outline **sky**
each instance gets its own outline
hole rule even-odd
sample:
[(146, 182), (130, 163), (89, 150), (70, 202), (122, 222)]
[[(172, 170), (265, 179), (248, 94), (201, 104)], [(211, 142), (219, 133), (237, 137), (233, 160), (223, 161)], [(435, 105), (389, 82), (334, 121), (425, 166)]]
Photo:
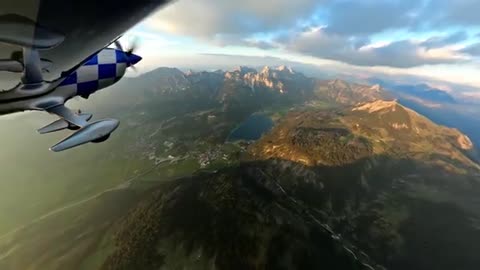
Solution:
[(480, 15), (480, 1), (476, 0), (274, 0), (267, 1), (248, 0), (178, 0), (163, 8), (132, 29), (126, 36), (135, 36), (141, 40), (142, 67), (146, 70), (159, 66), (206, 66), (210, 64), (237, 65), (243, 63), (257, 65), (290, 62), (307, 64), (346, 73), (361, 74), (415, 75), (437, 80), (480, 87)]

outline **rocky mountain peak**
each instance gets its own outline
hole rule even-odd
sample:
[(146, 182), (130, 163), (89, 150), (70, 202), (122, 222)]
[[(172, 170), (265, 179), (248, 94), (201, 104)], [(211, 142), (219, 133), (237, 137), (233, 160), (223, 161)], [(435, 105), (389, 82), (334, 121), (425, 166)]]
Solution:
[(330, 80), (329, 85), (330, 85), (341, 88), (348, 88), (349, 84), (346, 82), (340, 79), (336, 79), (331, 81)]
[(402, 106), (395, 100), (391, 101), (381, 100), (377, 100), (372, 102), (357, 106), (352, 109), (352, 111), (366, 111), (369, 113), (373, 113), (381, 111), (386, 112), (395, 112), (399, 106)]
[(464, 134), (460, 134), (457, 139), (457, 141), (462, 150), (471, 150), (473, 147), (474, 146), (472, 142), (468, 136)]
[(271, 68), (268, 66), (264, 66), (261, 71), (260, 73), (263, 74), (270, 74)]
[(372, 86), (371, 89), (372, 90), (378, 92), (383, 91), (383, 88), (378, 84), (376, 84)]
[(194, 74), (195, 72), (191, 69), (189, 69), (189, 70), (185, 72), (186, 77), (187, 76), (190, 76)]
[(276, 68), (278, 69), (276, 69), (277, 71), (286, 72), (292, 74), (294, 74), (295, 73), (293, 69), (291, 67), (283, 65), (280, 66)]

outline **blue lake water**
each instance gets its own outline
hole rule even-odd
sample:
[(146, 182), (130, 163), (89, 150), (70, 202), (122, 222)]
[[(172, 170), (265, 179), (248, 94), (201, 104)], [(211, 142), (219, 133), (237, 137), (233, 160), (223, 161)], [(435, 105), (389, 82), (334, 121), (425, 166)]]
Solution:
[(245, 140), (249, 141), (253, 140), (257, 140), (265, 133), (271, 130), (275, 123), (268, 117), (264, 115), (254, 114), (248, 118), (241, 124), (232, 131), (226, 141), (232, 141)]

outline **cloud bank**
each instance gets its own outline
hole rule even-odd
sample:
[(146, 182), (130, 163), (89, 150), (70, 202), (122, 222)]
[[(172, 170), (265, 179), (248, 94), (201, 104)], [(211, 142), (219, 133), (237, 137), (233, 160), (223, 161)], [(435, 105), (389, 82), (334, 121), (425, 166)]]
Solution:
[(213, 0), (181, 0), (160, 11), (147, 22), (151, 28), (170, 34), (177, 35), (220, 46), (239, 46), (296, 53), (361, 66), (382, 66), (400, 68), (408, 68), (431, 65), (466, 63), (479, 60), (480, 52), (480, 17), (477, 12), (480, 8), (480, 1), (472, 0), (363, 0), (287, 0), (265, 1), (251, 0), (235, 1)]

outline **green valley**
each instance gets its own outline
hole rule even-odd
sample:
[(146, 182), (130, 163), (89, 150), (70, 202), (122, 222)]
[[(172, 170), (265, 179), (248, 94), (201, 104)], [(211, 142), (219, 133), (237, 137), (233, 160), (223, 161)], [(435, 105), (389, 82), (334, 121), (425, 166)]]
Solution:
[[(438, 125), (412, 110), (401, 105), (380, 87), (354, 84), (339, 80), (328, 81), (311, 79), (286, 67), (255, 69), (240, 67), (232, 71), (198, 72), (184, 73), (177, 69), (163, 68), (123, 81), (106, 93), (94, 98), (89, 104), (74, 103), (100, 116), (108, 115), (122, 119), (121, 128), (105, 143), (59, 154), (45, 153), (39, 160), (36, 154), (61, 137), (32, 135), (30, 131), (48, 120), (27, 114), (16, 116), (23, 121), (1, 120), (6, 125), (18, 125), (0, 130), (1, 136), (13, 144), (6, 146), (0, 157), (5, 167), (0, 191), (0, 269), (321, 269), (476, 269), (478, 262), (474, 253), (480, 246), (480, 204), (476, 197), (480, 189), (480, 170), (475, 147), (467, 136), (454, 129)], [(246, 124), (257, 129), (252, 136), (241, 136), (228, 140), (231, 133)]]

